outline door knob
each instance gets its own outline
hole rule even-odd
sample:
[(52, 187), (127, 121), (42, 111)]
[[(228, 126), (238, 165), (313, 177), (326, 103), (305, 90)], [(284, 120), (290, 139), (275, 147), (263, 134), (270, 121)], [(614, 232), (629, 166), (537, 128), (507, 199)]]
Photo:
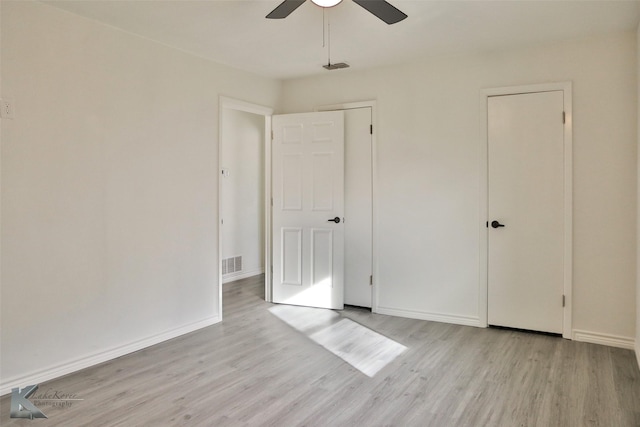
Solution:
[(330, 219), (329, 218), (328, 222), (336, 222), (334, 223), (339, 224), (341, 221), (339, 217), (334, 217), (336, 218)]
[(491, 222), (491, 226), (494, 228), (505, 227), (505, 225), (498, 223), (500, 222), (495, 220)]

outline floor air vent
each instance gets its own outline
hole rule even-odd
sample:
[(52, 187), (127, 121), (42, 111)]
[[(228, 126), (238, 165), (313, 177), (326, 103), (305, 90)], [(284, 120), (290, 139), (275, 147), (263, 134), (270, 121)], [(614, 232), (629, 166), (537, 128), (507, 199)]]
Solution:
[(242, 271), (242, 256), (237, 256), (229, 258), (222, 260), (222, 275), (226, 275)]

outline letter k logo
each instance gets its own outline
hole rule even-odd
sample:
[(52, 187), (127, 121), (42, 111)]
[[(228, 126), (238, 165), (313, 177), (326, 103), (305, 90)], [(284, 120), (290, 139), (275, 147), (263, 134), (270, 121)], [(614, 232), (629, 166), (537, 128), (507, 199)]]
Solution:
[(30, 385), (22, 389), (18, 388), (13, 388), (12, 391), (10, 409), (10, 418), (25, 418), (29, 419), (40, 418), (46, 418), (48, 417), (27, 399), (38, 389), (38, 385)]

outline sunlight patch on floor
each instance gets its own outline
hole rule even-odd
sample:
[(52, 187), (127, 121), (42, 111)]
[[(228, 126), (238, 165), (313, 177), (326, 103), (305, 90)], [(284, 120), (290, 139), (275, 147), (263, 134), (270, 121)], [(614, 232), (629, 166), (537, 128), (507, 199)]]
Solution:
[(303, 333), (313, 341), (320, 345), (366, 375), (372, 377), (404, 351), (406, 347), (380, 334), (349, 319), (343, 318), (337, 313), (330, 310), (296, 306), (279, 305), (269, 308), (270, 312), (295, 329)]

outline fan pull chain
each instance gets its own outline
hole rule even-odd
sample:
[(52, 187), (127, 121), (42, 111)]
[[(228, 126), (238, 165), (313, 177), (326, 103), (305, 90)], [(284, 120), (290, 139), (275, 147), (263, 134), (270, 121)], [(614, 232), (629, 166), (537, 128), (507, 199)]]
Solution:
[(326, 46), (326, 10), (327, 9), (323, 8), (323, 36), (322, 47), (325, 48)]
[[(328, 65), (331, 65), (330, 57), (331, 55), (331, 33), (330, 14), (327, 18), (327, 40), (328, 60)], [(329, 13), (331, 12), (326, 12)]]

